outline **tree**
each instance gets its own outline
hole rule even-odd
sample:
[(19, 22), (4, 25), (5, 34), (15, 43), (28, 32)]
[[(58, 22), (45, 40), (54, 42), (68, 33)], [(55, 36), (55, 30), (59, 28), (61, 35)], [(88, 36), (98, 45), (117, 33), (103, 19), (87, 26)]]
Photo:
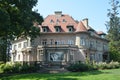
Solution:
[(41, 23), (43, 20), (42, 16), (40, 16), (40, 14), (36, 11), (32, 11), (32, 8), (37, 5), (36, 4), (38, 0), (0, 0), (0, 42), (1, 40), (0, 47), (1, 47), (0, 50), (0, 60), (1, 60), (5, 62), (8, 60), (9, 54), (10, 53), (6, 54), (6, 53), (8, 46), (9, 48), (10, 42), (10, 41), (16, 38), (23, 36), (25, 37), (26, 36), (30, 36), (32, 38), (37, 37), (35, 36), (39, 35), (40, 30), (39, 28), (34, 26), (33, 23), (36, 23), (41, 24)]
[(115, 0), (111, 0), (110, 5), (111, 3), (111, 9), (108, 9), (109, 13), (108, 14), (109, 20), (106, 25), (107, 27), (108, 33), (107, 38), (108, 38), (110, 42), (109, 41), (110, 55), (111, 60), (120, 61), (120, 19), (119, 15), (118, 17), (119, 13), (118, 9), (120, 8), (119, 1)]

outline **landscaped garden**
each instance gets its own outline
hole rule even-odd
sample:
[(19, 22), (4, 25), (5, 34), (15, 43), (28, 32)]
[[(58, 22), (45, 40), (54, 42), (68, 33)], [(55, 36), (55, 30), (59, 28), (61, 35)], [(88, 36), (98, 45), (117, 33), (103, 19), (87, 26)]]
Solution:
[(119, 80), (120, 78), (120, 69), (112, 69), (110, 70), (99, 70), (84, 72), (70, 72), (64, 73), (50, 74), (33, 73), (23, 74), (14, 74), (7, 76), (9, 75), (1, 77), (1, 80)]
[(71, 72), (61, 73), (52, 74), (48, 73), (47, 74), (43, 73), (39, 73), (35, 71), (38, 69), (33, 66), (31, 66), (24, 64), (26, 65), (22, 65), (18, 63), (15, 64), (11, 63), (5, 63), (7, 64), (2, 63), (0, 66), (0, 80), (119, 80), (120, 78), (120, 64), (117, 62), (104, 63), (106, 62), (98, 63), (97, 64), (95, 63), (92, 64), (88, 63), (84, 64), (86, 63), (77, 62), (77, 63), (72, 64), (67, 67), (67, 69)]

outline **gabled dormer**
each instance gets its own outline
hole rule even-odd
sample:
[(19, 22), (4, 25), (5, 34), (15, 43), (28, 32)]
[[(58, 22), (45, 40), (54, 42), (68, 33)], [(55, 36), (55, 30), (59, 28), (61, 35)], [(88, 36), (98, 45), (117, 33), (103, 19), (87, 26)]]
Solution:
[(67, 25), (68, 32), (73, 32), (74, 30), (74, 26), (70, 25), (68, 27)]
[(55, 32), (61, 32), (62, 28), (61, 30), (61, 26), (54, 26), (55, 30)]
[(49, 27), (47, 26), (42, 26), (42, 32), (49, 32)]
[(95, 36), (96, 32), (93, 28), (90, 27), (88, 30), (88, 32), (89, 32), (91, 36)]
[(106, 34), (104, 32), (100, 31), (96, 33), (102, 38), (105, 38), (106, 36)]

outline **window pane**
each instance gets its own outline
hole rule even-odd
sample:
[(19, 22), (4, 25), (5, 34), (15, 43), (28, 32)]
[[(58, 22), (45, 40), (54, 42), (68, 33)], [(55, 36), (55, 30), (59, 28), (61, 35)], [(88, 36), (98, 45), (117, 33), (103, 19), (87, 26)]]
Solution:
[(24, 46), (22, 47), (26, 48), (28, 46), (27, 42), (24, 42)]
[(21, 48), (21, 43), (19, 43), (18, 46), (18, 48)]

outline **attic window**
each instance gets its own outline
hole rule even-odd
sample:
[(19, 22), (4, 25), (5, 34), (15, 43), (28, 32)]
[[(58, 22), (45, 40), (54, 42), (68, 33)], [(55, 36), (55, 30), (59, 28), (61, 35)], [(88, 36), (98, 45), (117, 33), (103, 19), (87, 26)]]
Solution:
[(49, 29), (48, 26), (44, 26), (42, 27), (43, 31), (44, 32), (48, 32)]
[(56, 21), (58, 24), (59, 20), (59, 19), (57, 19)]
[(66, 21), (64, 18), (63, 20), (64, 24)]
[(68, 30), (68, 32), (73, 32), (74, 30), (73, 26), (67, 26)]
[(59, 26), (55, 26), (55, 31), (57, 32), (61, 32), (61, 27)]
[(51, 19), (50, 22), (51, 23), (55, 22)]

